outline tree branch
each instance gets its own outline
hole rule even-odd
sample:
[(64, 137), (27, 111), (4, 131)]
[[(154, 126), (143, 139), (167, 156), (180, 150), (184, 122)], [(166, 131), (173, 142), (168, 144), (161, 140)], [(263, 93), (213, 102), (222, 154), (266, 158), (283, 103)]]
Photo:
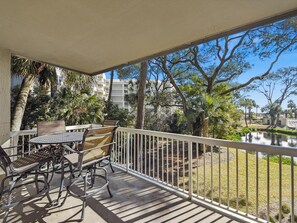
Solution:
[(180, 96), (182, 100), (183, 110), (183, 111), (185, 114), (187, 110), (186, 99), (179, 87), (177, 85), (175, 81), (167, 67), (166, 63), (167, 59), (167, 56), (164, 56), (163, 58), (162, 65), (161, 69), (162, 69), (164, 73), (168, 76), (169, 79), (171, 84), (172, 84), (176, 91)]
[(268, 76), (270, 72), (275, 64), (279, 59), (279, 58), (283, 52), (287, 50), (290, 46), (296, 42), (296, 40), (294, 41), (292, 40), (290, 44), (289, 44), (285, 47), (279, 52), (274, 60), (270, 65), (267, 71), (263, 74), (262, 75), (251, 78), (246, 82), (237, 86), (231, 88), (221, 93), (221, 95), (225, 95), (231, 92), (238, 90), (247, 86), (253, 82), (257, 80), (262, 80), (267, 76)]

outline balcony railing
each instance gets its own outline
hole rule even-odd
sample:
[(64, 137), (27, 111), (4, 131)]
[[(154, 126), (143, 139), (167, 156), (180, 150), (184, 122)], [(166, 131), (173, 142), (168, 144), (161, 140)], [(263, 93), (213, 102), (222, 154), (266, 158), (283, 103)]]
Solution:
[[(113, 161), (115, 165), (125, 170), (189, 198), (194, 201), (220, 211), (230, 216), (234, 213), (258, 221), (270, 221), (274, 218), (279, 221), (279, 216), (289, 219), (294, 222), (296, 215), (297, 188), (296, 184), (297, 174), (297, 148), (293, 148), (263, 145), (183, 135), (119, 127), (117, 131), (116, 140), (117, 144), (113, 151)], [(19, 137), (20, 142), (26, 142), (36, 134), (36, 130), (26, 130), (13, 134), (14, 138)], [(91, 125), (83, 125), (81, 126), (68, 126), (66, 131), (83, 131)], [(30, 146), (24, 152), (29, 153), (34, 148)]]

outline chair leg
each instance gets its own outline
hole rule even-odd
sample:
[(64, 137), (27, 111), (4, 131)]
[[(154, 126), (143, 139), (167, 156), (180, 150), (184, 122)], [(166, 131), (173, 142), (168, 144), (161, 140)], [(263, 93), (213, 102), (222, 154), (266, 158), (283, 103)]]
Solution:
[(3, 219), (3, 223), (6, 223), (7, 221), (9, 210), (8, 208), (7, 210), (5, 210), (4, 218)]
[(49, 202), (49, 205), (52, 205), (52, 201), (49, 194), (50, 188), (50, 186), (48, 178), (48, 173), (46, 174), (42, 174), (44, 178), (44, 181), (46, 193), (47, 198)]
[(115, 172), (112, 166), (110, 158), (109, 159), (109, 164), (111, 169), (113, 173)]
[(113, 196), (110, 190), (110, 188), (108, 184), (107, 186), (108, 192), (110, 196), (111, 199)]
[(81, 222), (84, 218), (84, 215), (86, 204), (87, 188), (88, 173), (86, 173), (86, 175), (84, 177), (84, 191), (83, 202), (82, 207)]
[(83, 221), (84, 219), (84, 215), (86, 204), (86, 198), (84, 198), (83, 201), (82, 208), (81, 219), (79, 220)]
[(5, 182), (8, 178), (6, 177), (4, 178), (3, 178), (1, 182), (0, 193), (0, 202), (1, 200), (4, 192), (4, 188)]
[(91, 169), (91, 184), (90, 188), (92, 188), (94, 186), (95, 180), (96, 169), (96, 165), (94, 165)]
[(9, 188), (8, 194), (7, 207), (5, 211), (4, 216), (3, 222), (7, 222), (8, 214), (9, 214), (10, 206), (12, 202), (12, 193), (15, 185), (20, 178), (19, 178), (15, 181), (13, 181)]
[(103, 169), (105, 173), (105, 178), (107, 185), (107, 189), (110, 196), (112, 199), (113, 196), (110, 190), (109, 183), (109, 179), (107, 170), (104, 168)]
[(38, 182), (38, 173), (36, 169), (35, 174), (35, 182), (36, 190), (37, 194), (40, 192)]

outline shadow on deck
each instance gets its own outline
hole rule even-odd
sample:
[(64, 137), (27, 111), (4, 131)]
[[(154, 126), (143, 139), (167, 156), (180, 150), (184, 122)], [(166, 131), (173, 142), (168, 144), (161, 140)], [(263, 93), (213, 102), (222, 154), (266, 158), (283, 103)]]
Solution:
[[(92, 223), (99, 222), (110, 222), (114, 223), (121, 222), (194, 222), (236, 222), (220, 214), (188, 201), (169, 192), (151, 183), (116, 169), (116, 173), (110, 173), (110, 185), (113, 196), (111, 199), (105, 189), (95, 197), (92, 197), (87, 200), (87, 204), (84, 222), (88, 222)], [(17, 206), (9, 212), (8, 222), (78, 222), (82, 203), (79, 199), (69, 196), (63, 206), (56, 206), (48, 207), (48, 202), (47, 198), (31, 200), (31, 201)], [(51, 196), (54, 200), (57, 196), (57, 187), (58, 177), (52, 183), (53, 190), (51, 192)], [(64, 197), (67, 192), (63, 192)], [(4, 216), (0, 215), (0, 220)]]

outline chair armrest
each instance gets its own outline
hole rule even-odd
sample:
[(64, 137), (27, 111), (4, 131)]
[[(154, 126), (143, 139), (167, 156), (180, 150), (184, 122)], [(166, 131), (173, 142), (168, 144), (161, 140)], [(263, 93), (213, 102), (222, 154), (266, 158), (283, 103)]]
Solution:
[[(28, 144), (29, 143), (25, 143), (25, 144), (13, 146), (6, 147), (2, 147), (2, 149), (6, 150), (14, 148), (21, 148), (23, 146)], [(18, 154), (8, 155), (8, 157), (14, 157), (19, 156), (24, 154), (22, 153), (16, 153)]]
[(77, 153), (80, 151), (78, 150), (72, 149), (71, 147), (67, 145), (63, 145), (64, 151), (66, 150), (71, 152), (73, 153)]
[(24, 146), (25, 145), (29, 143), (25, 143), (25, 144), (13, 146), (6, 147), (2, 147), (4, 150), (7, 149), (15, 148)]

